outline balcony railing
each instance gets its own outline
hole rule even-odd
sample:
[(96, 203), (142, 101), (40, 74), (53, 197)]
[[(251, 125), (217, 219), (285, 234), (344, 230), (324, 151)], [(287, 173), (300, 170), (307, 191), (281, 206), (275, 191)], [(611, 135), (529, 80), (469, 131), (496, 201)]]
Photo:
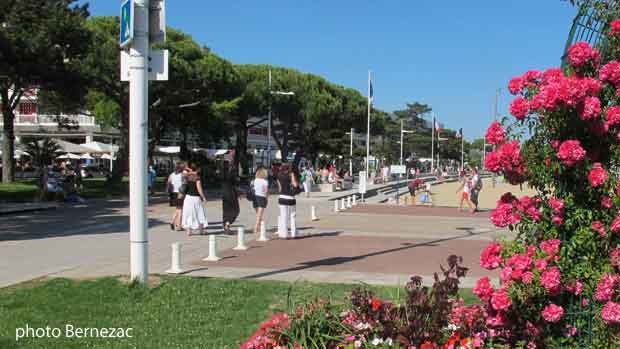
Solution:
[[(34, 114), (30, 115), (16, 115), (14, 123), (15, 125), (24, 126), (34, 125), (49, 126), (57, 125), (58, 121), (57, 117), (52, 115), (47, 115)], [(72, 122), (76, 122), (80, 126), (95, 126), (95, 118), (91, 116), (81, 115), (62, 115), (63, 120), (66, 120)], [(0, 119), (0, 125), (4, 122)]]

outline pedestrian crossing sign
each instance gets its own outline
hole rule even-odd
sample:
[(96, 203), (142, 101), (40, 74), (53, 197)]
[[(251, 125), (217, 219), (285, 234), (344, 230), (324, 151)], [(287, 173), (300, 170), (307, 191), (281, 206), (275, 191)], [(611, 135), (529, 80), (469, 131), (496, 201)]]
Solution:
[(133, 0), (124, 0), (121, 5), (120, 24), (120, 47), (124, 47), (131, 43), (133, 39), (134, 35), (134, 4)]

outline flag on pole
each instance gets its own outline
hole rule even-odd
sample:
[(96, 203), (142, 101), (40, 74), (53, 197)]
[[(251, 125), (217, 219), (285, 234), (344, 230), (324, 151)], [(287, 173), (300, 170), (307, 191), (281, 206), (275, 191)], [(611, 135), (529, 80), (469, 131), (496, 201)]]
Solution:
[(438, 134), (442, 131), (443, 127), (443, 124), (439, 123), (436, 118), (435, 120), (434, 118), (434, 120), (435, 126), (434, 124), (435, 129)]
[(369, 95), (368, 97), (371, 105), (373, 102), (373, 87), (372, 82), (373, 81), (369, 80)]
[(461, 127), (456, 135), (456, 138), (462, 138), (463, 134), (463, 130)]

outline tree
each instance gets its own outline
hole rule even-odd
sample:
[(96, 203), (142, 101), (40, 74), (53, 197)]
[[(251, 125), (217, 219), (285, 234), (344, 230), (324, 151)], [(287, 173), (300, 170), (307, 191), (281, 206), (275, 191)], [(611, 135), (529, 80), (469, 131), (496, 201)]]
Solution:
[(84, 23), (88, 15), (88, 5), (75, 5), (76, 0), (41, 0), (19, 1), (0, 1), (0, 100), (3, 117), (3, 182), (11, 182), (14, 178), (14, 148), (15, 138), (14, 129), (15, 109), (26, 91), (33, 88), (38, 88), (65, 101), (80, 99), (85, 81), (79, 69), (78, 60), (84, 56), (90, 47), (91, 39), (89, 32), (84, 29)]
[(47, 174), (48, 176), (47, 166), (51, 165), (57, 154), (62, 149), (55, 141), (50, 138), (44, 138), (36, 137), (34, 138), (26, 138), (22, 140), (24, 147), (37, 171), (37, 176), (39, 180), (40, 199), (44, 199), (47, 195)]

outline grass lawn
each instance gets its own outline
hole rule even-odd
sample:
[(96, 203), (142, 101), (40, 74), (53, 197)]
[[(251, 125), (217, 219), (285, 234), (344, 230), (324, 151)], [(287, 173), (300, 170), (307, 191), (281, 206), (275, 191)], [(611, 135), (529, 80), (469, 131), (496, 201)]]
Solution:
[[(160, 285), (151, 287), (125, 284), (113, 278), (104, 278), (91, 281), (75, 281), (64, 279), (56, 279), (0, 289), (0, 348), (128, 348), (132, 347), (149, 348), (236, 348), (256, 330), (258, 326), (272, 312), (286, 309), (288, 293), (296, 303), (307, 301), (320, 297), (340, 300), (356, 285), (301, 283), (292, 284), (280, 282), (191, 278), (187, 277), (169, 278), (164, 276)], [(86, 339), (64, 338), (66, 323), (78, 327), (102, 328), (107, 327), (123, 328), (132, 327), (133, 338), (117, 339)], [(62, 337), (49, 339), (29, 338), (15, 342), (16, 328), (22, 328), (27, 325), (31, 327), (57, 327), (62, 329)], [(403, 295), (403, 288), (381, 287), (372, 287), (382, 298), (396, 300)], [(462, 293), (468, 302), (474, 302), (474, 296), (467, 290)]]
[(34, 182), (35, 181), (25, 181), (23, 182), (15, 182), (6, 184), (4, 183), (0, 183), (0, 202), (30, 202), (34, 200), (37, 196), (38, 192), (38, 188)]

